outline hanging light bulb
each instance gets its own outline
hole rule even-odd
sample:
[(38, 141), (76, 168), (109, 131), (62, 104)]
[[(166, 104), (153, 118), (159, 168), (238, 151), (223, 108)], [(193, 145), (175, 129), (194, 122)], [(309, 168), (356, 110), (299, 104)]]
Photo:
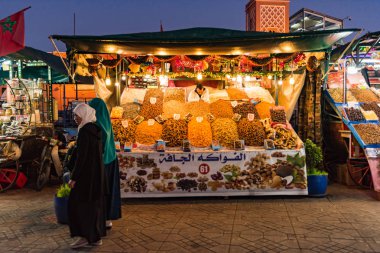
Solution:
[(247, 75), (246, 77), (245, 75), (245, 81), (248, 82), (251, 80), (251, 77)]
[(289, 82), (292, 86), (293, 85), (295, 84), (295, 80), (293, 74), (292, 74), (289, 80)]
[(199, 72), (197, 75), (197, 80), (202, 80), (203, 76), (202, 77), (202, 73)]
[(109, 74), (109, 70), (110, 69), (106, 68), (106, 76), (105, 83), (107, 86), (111, 85), (111, 80)]
[(271, 81), (273, 77), (270, 73), (268, 76), (269, 81), (270, 79)]
[(226, 76), (227, 79), (230, 79), (231, 77), (228, 73)]
[(115, 82), (115, 87), (117, 87), (121, 84), (118, 82), (119, 81)]
[(106, 85), (109, 86), (111, 85), (111, 80), (109, 76), (107, 76), (105, 80)]
[(126, 81), (126, 74), (124, 72), (121, 77), (122, 82), (123, 81)]
[(279, 85), (282, 85), (283, 83), (282, 77), (278, 82)]

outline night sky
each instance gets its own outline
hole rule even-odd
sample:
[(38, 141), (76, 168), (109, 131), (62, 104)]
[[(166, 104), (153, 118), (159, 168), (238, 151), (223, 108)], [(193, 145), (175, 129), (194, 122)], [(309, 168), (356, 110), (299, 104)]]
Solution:
[[(0, 0), (0, 19), (28, 6), (33, 6), (26, 13), (25, 17), (26, 29), (26, 45), (46, 51), (52, 51), (53, 47), (47, 37), (52, 34), (73, 35), (73, 13), (76, 12), (76, 35), (101, 35), (160, 31), (160, 20), (162, 20), (164, 30), (172, 30), (193, 27), (214, 27), (245, 30), (245, 6), (248, 0), (102, 0)], [(345, 28), (365, 28), (364, 32), (380, 30), (379, 20), (380, 0), (290, 0), (290, 16), (298, 10), (304, 7), (339, 18), (352, 17), (351, 21), (345, 20)], [(65, 50), (61, 43), (60, 49)]]

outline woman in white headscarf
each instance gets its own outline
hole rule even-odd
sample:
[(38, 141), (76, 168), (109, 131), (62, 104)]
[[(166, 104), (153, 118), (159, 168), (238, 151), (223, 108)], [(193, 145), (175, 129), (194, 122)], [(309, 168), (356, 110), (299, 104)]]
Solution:
[(95, 110), (86, 104), (79, 104), (74, 110), (74, 118), (78, 125), (77, 152), (77, 156), (73, 171), (69, 183), (71, 190), (69, 198), (68, 209), (69, 224), (71, 237), (80, 237), (70, 247), (77, 248), (88, 246), (97, 246), (102, 244), (101, 237), (106, 235), (106, 230), (105, 226), (106, 222), (105, 207), (105, 186), (104, 169), (102, 157), (102, 135), (101, 130), (94, 122), (96, 121)]

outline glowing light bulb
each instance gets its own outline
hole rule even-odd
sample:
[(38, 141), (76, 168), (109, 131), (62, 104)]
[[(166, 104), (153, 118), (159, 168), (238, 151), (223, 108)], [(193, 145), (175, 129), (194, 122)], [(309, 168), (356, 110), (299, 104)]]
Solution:
[(107, 76), (105, 82), (107, 86), (111, 85), (111, 80), (109, 76)]
[(271, 80), (272, 80), (273, 76), (272, 75), (268, 75), (268, 79)]
[(126, 74), (124, 72), (121, 77), (122, 82), (123, 81), (126, 81)]
[(119, 82), (115, 82), (115, 86), (117, 87), (121, 84)]
[(289, 80), (289, 82), (292, 86), (293, 85), (295, 84), (295, 80), (293, 76), (294, 75), (292, 75)]
[(283, 80), (281, 78), (278, 82), (279, 85), (282, 85), (283, 84)]
[(237, 77), (237, 81), (238, 83), (242, 83), (243, 80), (241, 75), (238, 75)]
[(232, 77), (232, 81), (235, 82), (237, 80), (236, 77)]
[(202, 77), (203, 79), (202, 73), (198, 73), (197, 76), (197, 80), (202, 80)]
[(227, 79), (230, 79), (231, 77), (228, 73), (226, 76)]
[(245, 81), (249, 82), (251, 79), (251, 77), (249, 76), (245, 76)]

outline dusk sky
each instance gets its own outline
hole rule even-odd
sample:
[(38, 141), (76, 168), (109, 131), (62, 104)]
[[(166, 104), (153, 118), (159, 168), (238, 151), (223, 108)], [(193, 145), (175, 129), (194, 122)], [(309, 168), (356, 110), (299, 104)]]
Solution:
[[(159, 31), (161, 19), (165, 31), (193, 27), (214, 27), (245, 30), (245, 6), (248, 0), (109, 0), (105, 1), (93, 0), (0, 0), (0, 19), (28, 6), (33, 7), (25, 13), (26, 35), (26, 45), (46, 51), (52, 51), (53, 47), (47, 37), (53, 34), (69, 35), (73, 34), (73, 13), (76, 12), (76, 35), (101, 35)], [(380, 10), (380, 0), (290, 0), (290, 16), (303, 7), (315, 10), (339, 18), (352, 17), (351, 21), (345, 20), (345, 28), (365, 28), (364, 32), (380, 30), (378, 10)], [(65, 50), (61, 43), (60, 49)]]

